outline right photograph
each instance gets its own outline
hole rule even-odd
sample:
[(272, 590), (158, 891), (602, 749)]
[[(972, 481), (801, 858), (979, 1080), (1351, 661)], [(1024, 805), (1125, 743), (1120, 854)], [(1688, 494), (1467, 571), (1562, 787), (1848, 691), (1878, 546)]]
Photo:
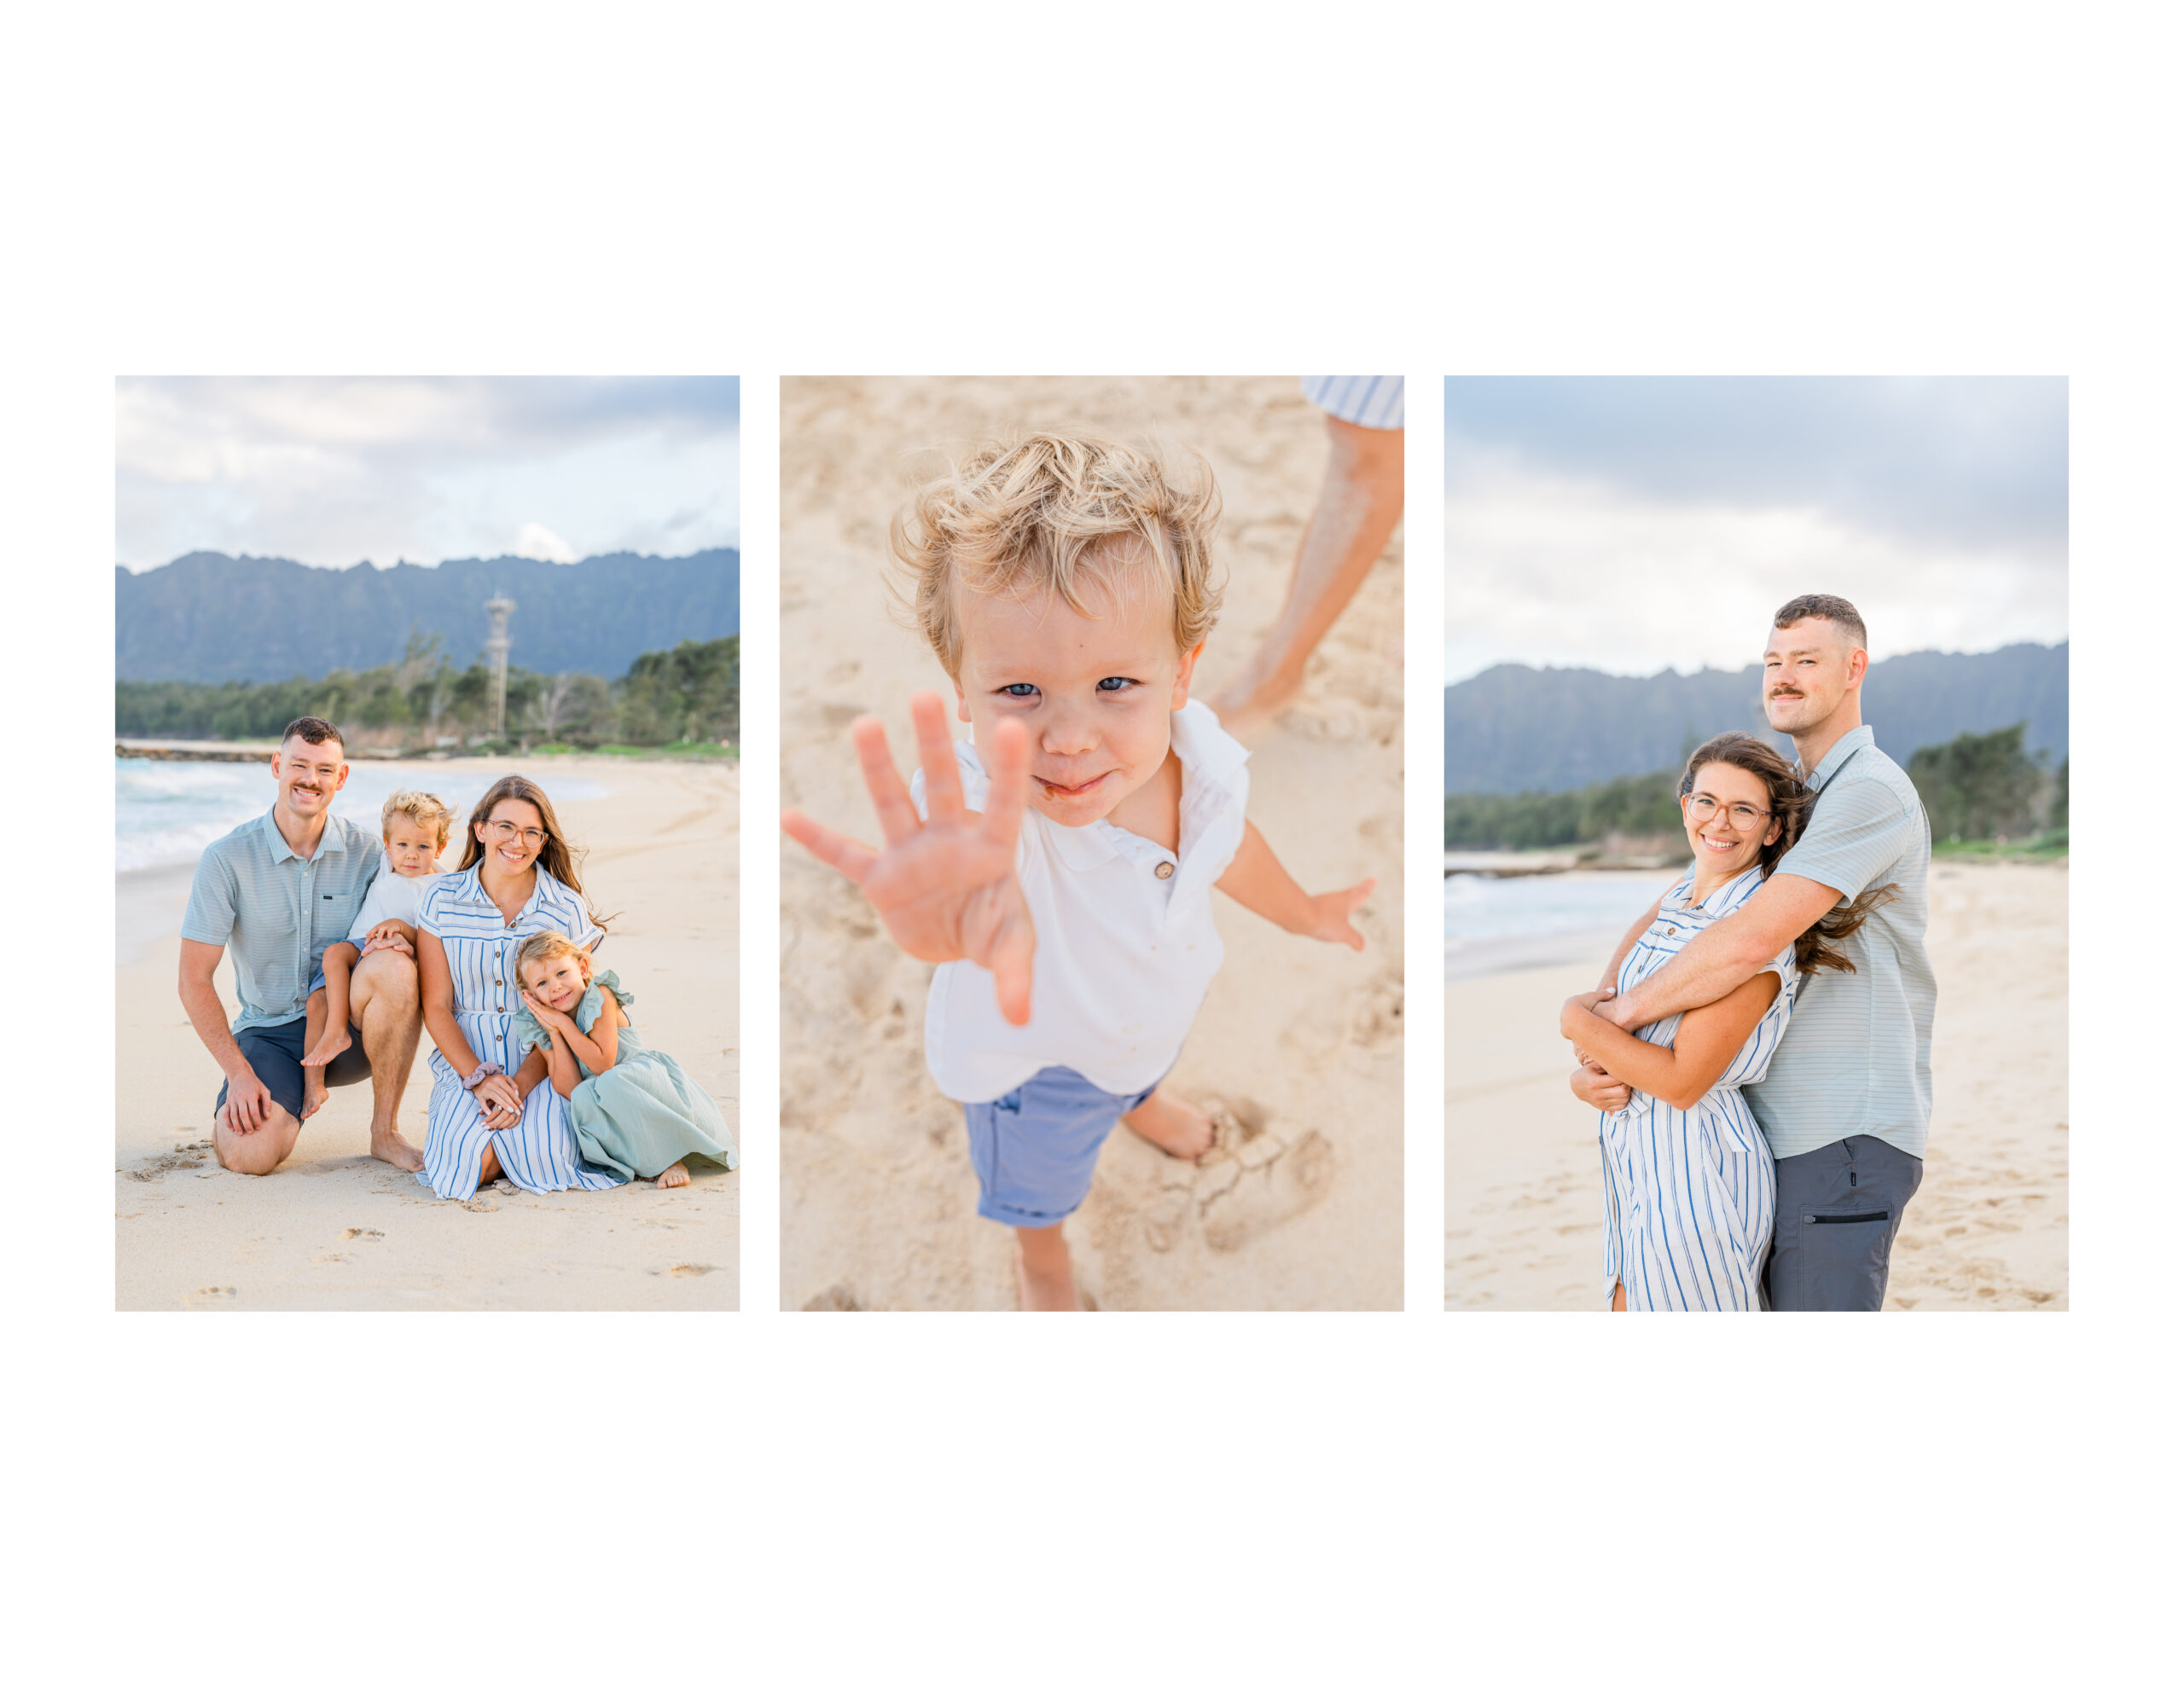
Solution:
[(1445, 384), (1444, 860), (1446, 1307), (1451, 1310), (2060, 1310), (2068, 1307), (2068, 381), (2060, 378), (1450, 378)]

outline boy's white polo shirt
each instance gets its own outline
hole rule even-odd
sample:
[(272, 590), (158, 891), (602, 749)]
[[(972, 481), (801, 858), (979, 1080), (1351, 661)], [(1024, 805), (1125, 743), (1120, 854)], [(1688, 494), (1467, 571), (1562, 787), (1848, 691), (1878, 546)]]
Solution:
[[(1194, 699), (1171, 716), (1171, 743), (1183, 769), (1178, 853), (1105, 820), (1072, 829), (1026, 809), (1016, 864), (1037, 936), (1030, 1023), (1019, 1029), (1001, 1017), (991, 972), (967, 960), (938, 966), (928, 998), (925, 1041), (929, 1068), (944, 1093), (958, 1102), (987, 1102), (1008, 1093), (1047, 1066), (1068, 1067), (1107, 1092), (1126, 1096), (1153, 1087), (1173, 1064), (1224, 953), (1211, 914), (1211, 894), (1244, 839), (1248, 751), (1222, 729), (1211, 709)], [(955, 743), (967, 809), (984, 812), (990, 784), (973, 741)], [(912, 779), (912, 797), (921, 817), (926, 808), (922, 773)]]

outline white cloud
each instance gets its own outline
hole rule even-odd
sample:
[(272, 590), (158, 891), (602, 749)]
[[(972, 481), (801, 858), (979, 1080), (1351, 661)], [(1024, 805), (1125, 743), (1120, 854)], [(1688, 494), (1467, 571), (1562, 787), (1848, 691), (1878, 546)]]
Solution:
[(2022, 640), (2051, 643), (2068, 636), (2066, 557), (2051, 542), (1958, 548), (1862, 527), (1820, 507), (1760, 507), (1652, 498), (1600, 483), (1552, 475), (1502, 459), (1473, 463), (1453, 480), (1446, 507), (1449, 565), (1444, 658), (1450, 682), (1502, 662), (1594, 668), (1624, 674), (1742, 667), (1759, 657), (1774, 610), (1792, 595), (1819, 590), (1850, 598), (1865, 616), (1875, 658), (1925, 649), (1978, 651)]
[(510, 534), (535, 525), (544, 539), (516, 541), (519, 552), (563, 559), (625, 549), (673, 554), (740, 542), (737, 402), (732, 380), (124, 380), (117, 384), (116, 561), (141, 571), (198, 548), (288, 557), (318, 566), (426, 562), (508, 551)]
[(527, 521), (519, 530), (512, 549), (514, 555), (558, 563), (572, 563), (579, 559), (578, 552), (565, 540), (541, 524)]

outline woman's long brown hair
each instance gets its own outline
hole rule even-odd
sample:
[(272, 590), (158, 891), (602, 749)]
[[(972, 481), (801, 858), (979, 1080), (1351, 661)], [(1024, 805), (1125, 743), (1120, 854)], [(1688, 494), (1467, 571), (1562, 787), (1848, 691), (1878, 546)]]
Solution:
[(485, 851), (477, 830), (489, 820), (499, 802), (514, 799), (527, 803), (537, 811), (546, 836), (535, 862), (583, 900), (594, 923), (604, 928), (608, 920), (593, 909), (578, 878), (579, 855), (568, 843), (549, 798), (536, 783), (523, 776), (510, 774), (494, 783), (474, 807), (465, 831), (465, 849), (456, 871), (465, 871), (482, 860)]
[[(1758, 863), (1763, 878), (1769, 877), (1806, 828), (1816, 798), (1787, 761), (1771, 746), (1751, 733), (1730, 731), (1699, 745), (1688, 761), (1679, 787), (1679, 797), (1690, 795), (1699, 768), (1713, 762), (1730, 765), (1755, 775), (1768, 789), (1770, 814), (1781, 823), (1773, 844), (1762, 844)], [(1896, 898), (1900, 887), (1892, 884), (1868, 890), (1847, 904), (1834, 908), (1800, 935), (1794, 946), (1797, 971), (1804, 975), (1824, 969), (1852, 973), (1856, 968), (1839, 946), (1861, 928), (1873, 909)]]

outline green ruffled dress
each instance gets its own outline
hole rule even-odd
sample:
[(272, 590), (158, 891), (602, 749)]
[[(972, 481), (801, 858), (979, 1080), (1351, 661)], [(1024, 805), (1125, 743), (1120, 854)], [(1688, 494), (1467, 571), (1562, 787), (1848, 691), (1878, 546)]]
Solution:
[[(680, 1161), (703, 1157), (733, 1171), (740, 1160), (722, 1116), (711, 1094), (688, 1081), (672, 1057), (645, 1048), (633, 1024), (617, 1030), (616, 1064), (604, 1074), (595, 1074), (578, 1058), (584, 1078), (568, 1099), (569, 1115), (584, 1160), (621, 1182), (658, 1176)], [(597, 974), (572, 1017), (588, 1037), (610, 991), (626, 1012), (635, 1000), (609, 970)], [(526, 1010), (516, 1015), (514, 1030), (520, 1048), (550, 1052), (551, 1035)]]

